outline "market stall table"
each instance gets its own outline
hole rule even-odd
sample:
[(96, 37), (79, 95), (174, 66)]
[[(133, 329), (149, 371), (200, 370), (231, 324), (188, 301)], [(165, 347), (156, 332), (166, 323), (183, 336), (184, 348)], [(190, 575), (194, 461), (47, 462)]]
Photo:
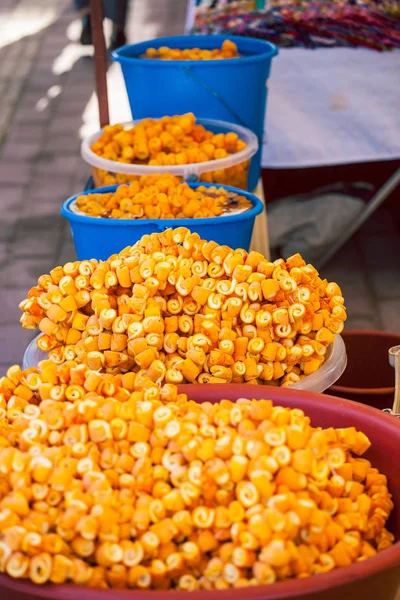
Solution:
[[(281, 50), (274, 63), (269, 84), (268, 109), (263, 145), (262, 166), (269, 169), (302, 169), (333, 165), (398, 160), (400, 156), (400, 51), (378, 53), (372, 50), (341, 48), (313, 50), (295, 48)], [(400, 182), (400, 169), (375, 193), (358, 217), (337, 241), (323, 262), (338, 250), (392, 192)]]

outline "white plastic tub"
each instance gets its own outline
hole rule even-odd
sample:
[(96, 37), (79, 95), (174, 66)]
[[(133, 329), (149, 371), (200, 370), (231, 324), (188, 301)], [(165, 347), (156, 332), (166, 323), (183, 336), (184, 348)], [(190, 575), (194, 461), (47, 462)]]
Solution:
[(312, 374), (303, 379), (297, 383), (293, 384), (289, 389), (293, 388), (298, 389), (321, 393), (326, 390), (338, 380), (346, 368), (347, 364), (347, 357), (345, 344), (341, 336), (336, 336), (334, 343), (328, 348), (325, 361), (322, 367)]
[[(321, 393), (327, 389), (337, 381), (343, 373), (347, 364), (346, 348), (343, 340), (341, 336), (337, 336), (334, 342), (328, 349), (325, 362), (319, 370), (303, 379), (299, 382), (292, 385), (289, 389), (297, 389)], [(23, 360), (23, 369), (36, 367), (40, 361), (46, 359), (46, 354), (37, 347), (36, 340), (41, 336), (37, 336), (29, 345), (25, 352)]]
[[(215, 133), (222, 133), (235, 132), (242, 141), (246, 142), (247, 146), (241, 151), (221, 159), (190, 164), (167, 166), (153, 166), (118, 162), (102, 158), (92, 151), (91, 147), (103, 133), (103, 129), (83, 140), (81, 147), (81, 156), (92, 168), (93, 179), (96, 187), (128, 182), (135, 179), (139, 176), (170, 173), (187, 181), (203, 181), (218, 184), (223, 184), (246, 190), (248, 189), (248, 176), (251, 158), (255, 155), (258, 149), (258, 141), (256, 135), (247, 128), (222, 121), (206, 119), (197, 119), (196, 123)], [(140, 122), (137, 120), (122, 124), (127, 129)]]

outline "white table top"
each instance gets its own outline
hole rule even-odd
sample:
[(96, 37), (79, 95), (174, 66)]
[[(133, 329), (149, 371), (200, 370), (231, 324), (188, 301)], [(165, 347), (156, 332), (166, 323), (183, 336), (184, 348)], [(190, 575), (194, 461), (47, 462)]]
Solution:
[[(400, 157), (400, 51), (380, 53), (362, 49), (335, 49), (310, 50), (302, 49), (282, 49), (273, 61), (269, 84), (265, 140), (262, 157), (262, 166), (273, 168), (292, 168), (395, 159)], [(109, 89), (110, 119), (112, 123), (129, 121), (131, 117), (127, 95), (119, 66), (114, 62), (107, 74)], [(94, 93), (84, 112), (81, 132), (82, 138), (98, 130), (98, 112)]]
[(285, 168), (319, 166), (394, 159), (400, 158), (400, 51), (378, 52), (360, 48), (354, 49), (342, 48), (309, 50), (297, 49), (282, 49), (274, 60), (269, 81), (265, 141), (263, 147), (262, 166), (272, 168)]

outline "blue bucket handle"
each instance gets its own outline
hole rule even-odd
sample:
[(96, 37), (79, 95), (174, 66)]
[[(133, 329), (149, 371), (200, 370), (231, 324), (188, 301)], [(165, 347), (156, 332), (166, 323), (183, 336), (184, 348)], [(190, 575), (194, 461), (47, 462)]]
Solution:
[(208, 91), (210, 93), (228, 110), (237, 122), (248, 129), (252, 129), (248, 125), (236, 112), (225, 100), (222, 96), (208, 85), (203, 79), (193, 72), (192, 68), (183, 64), (180, 68), (182, 70)]
[[(211, 94), (229, 111), (236, 121), (246, 128), (252, 130), (248, 125), (236, 112), (222, 97), (219, 93), (214, 90), (202, 79), (192, 71), (191, 67), (185, 66), (179, 66), (179, 68), (191, 77)], [(132, 112), (132, 118), (135, 119), (135, 117)], [(258, 140), (260, 144), (260, 139), (258, 139)]]

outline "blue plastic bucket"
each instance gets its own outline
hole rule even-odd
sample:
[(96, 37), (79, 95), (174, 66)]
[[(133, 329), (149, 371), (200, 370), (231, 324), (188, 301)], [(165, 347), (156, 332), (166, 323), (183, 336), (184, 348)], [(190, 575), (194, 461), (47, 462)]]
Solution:
[(236, 36), (228, 36), (236, 44), (242, 57), (222, 60), (186, 61), (147, 59), (139, 58), (148, 48), (166, 46), (173, 48), (194, 48), (210, 49), (220, 47), (227, 38), (221, 35), (205, 35), (203, 36), (177, 36), (156, 39), (132, 45), (123, 46), (112, 53), (113, 59), (121, 64), (133, 119), (150, 117), (159, 118), (165, 115), (181, 114), (192, 111), (196, 117), (218, 119), (239, 124), (251, 129), (259, 138), (259, 149), (252, 161), (249, 180), (249, 189), (255, 189), (259, 178), (267, 94), (267, 82), (273, 57), (279, 52), (273, 44), (259, 39)]
[[(76, 251), (78, 260), (82, 260), (94, 258), (103, 260), (138, 241), (143, 235), (162, 231), (168, 228), (186, 227), (193, 232), (197, 232), (203, 240), (213, 240), (222, 245), (227, 245), (233, 248), (249, 249), (255, 218), (263, 209), (263, 202), (253, 194), (228, 186), (218, 186), (246, 197), (252, 202), (253, 208), (242, 213), (223, 217), (180, 219), (111, 219), (92, 217), (80, 214), (71, 210), (71, 206), (78, 196), (96, 193), (105, 193), (114, 192), (118, 186), (114, 185), (93, 190), (89, 190), (65, 200), (60, 213), (69, 221)], [(201, 186), (212, 187), (213, 184), (190, 184), (190, 187), (195, 188)]]

